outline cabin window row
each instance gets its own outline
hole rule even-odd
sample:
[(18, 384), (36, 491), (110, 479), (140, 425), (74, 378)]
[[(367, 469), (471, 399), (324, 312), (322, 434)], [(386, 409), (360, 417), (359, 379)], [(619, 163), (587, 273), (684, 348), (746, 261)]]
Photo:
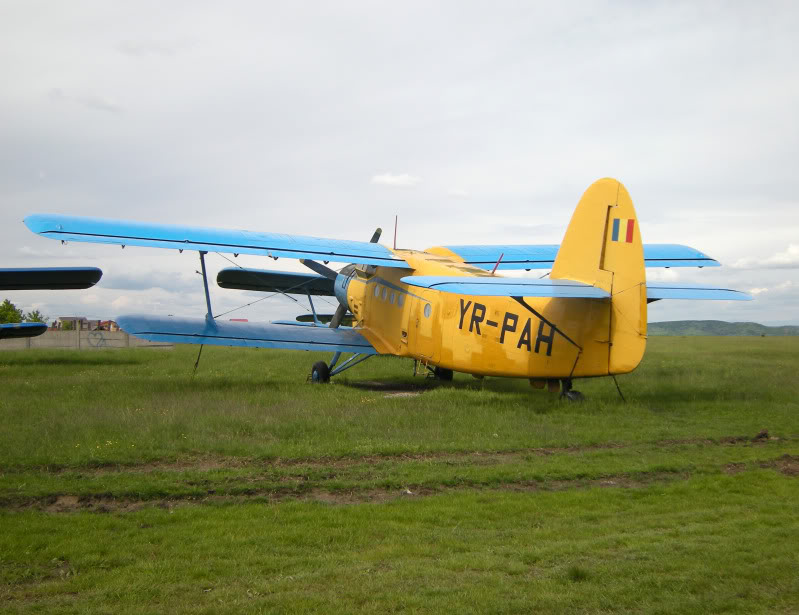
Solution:
[(374, 297), (386, 301), (393, 305), (396, 302), (397, 307), (403, 307), (405, 298), (403, 293), (401, 293), (388, 289), (387, 287), (376, 284), (374, 291)]

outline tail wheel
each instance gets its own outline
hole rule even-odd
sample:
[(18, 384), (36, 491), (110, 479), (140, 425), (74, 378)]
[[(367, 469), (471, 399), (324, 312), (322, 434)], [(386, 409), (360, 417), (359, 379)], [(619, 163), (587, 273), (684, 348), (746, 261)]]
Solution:
[(581, 402), (585, 400), (584, 395), (578, 391), (572, 389), (572, 382), (571, 378), (567, 378), (562, 381), (563, 388), (562, 386), (561, 398), (565, 398), (567, 401), (574, 402)]
[(327, 364), (322, 361), (318, 361), (312, 366), (311, 375), (311, 381), (314, 383), (325, 383), (329, 382), (330, 378), (330, 370)]

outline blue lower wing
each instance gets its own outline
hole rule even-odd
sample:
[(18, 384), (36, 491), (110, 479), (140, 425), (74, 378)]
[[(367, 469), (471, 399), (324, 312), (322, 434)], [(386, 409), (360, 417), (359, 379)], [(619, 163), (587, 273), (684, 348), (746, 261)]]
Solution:
[[(580, 282), (560, 279), (535, 279), (521, 278), (457, 276), (406, 276), (400, 280), (409, 285), (451, 293), (475, 296), (509, 296), (607, 299), (611, 296), (607, 291)], [(652, 301), (664, 299), (715, 300), (751, 300), (752, 296), (740, 291), (703, 285), (679, 283), (647, 283), (647, 300)]]
[(0, 339), (33, 337), (41, 335), (47, 331), (47, 325), (43, 323), (11, 323), (7, 324), (0, 324)]
[(146, 340), (173, 343), (218, 345), (239, 347), (270, 348), (377, 354), (376, 350), (357, 330), (299, 326), (271, 323), (257, 323), (222, 321), (208, 321), (203, 318), (164, 317), (143, 315), (126, 315), (118, 318), (117, 322), (121, 329), (130, 334)]
[(554, 297), (604, 299), (611, 297), (607, 291), (577, 281), (544, 279), (464, 276), (406, 276), (400, 280), (409, 285), (451, 293), (476, 296)]
[(711, 300), (734, 300), (745, 301), (752, 300), (751, 295), (743, 292), (730, 289), (718, 288), (701, 285), (696, 285), (680, 283), (647, 283), (647, 299), (651, 301), (663, 299)]

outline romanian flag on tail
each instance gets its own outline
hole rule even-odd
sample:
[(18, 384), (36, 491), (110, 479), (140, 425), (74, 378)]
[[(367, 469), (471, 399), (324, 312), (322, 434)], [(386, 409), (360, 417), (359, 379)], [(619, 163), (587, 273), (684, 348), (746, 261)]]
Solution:
[(622, 241), (628, 243), (632, 243), (633, 239), (633, 232), (635, 223), (635, 219), (624, 219), (614, 218), (612, 228), (612, 241), (617, 242)]

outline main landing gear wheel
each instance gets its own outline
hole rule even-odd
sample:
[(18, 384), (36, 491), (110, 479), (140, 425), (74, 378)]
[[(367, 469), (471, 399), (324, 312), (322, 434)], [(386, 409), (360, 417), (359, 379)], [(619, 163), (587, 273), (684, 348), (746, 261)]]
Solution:
[(578, 391), (572, 389), (572, 381), (570, 378), (562, 380), (562, 390), (561, 397), (571, 402), (580, 402), (585, 400), (584, 395)]
[(311, 375), (311, 382), (316, 383), (328, 383), (330, 379), (330, 370), (327, 364), (322, 361), (318, 361), (312, 366)]
[(449, 369), (438, 367), (434, 367), (434, 374), (436, 378), (442, 381), (453, 381), (453, 371)]

